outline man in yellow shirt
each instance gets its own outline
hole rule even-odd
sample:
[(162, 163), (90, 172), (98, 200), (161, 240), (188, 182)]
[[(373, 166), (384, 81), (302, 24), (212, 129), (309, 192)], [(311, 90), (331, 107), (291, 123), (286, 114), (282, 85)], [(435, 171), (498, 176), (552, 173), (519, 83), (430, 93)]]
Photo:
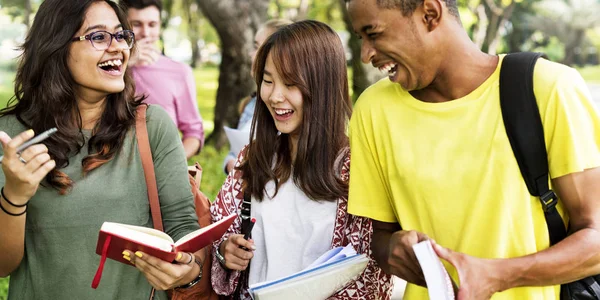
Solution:
[(422, 272), (412, 249), (413, 244), (429, 238), (436, 241), (435, 251), (446, 261), (451, 275), (459, 284), (458, 299), (559, 299), (560, 284), (600, 273), (600, 119), (584, 81), (576, 71), (566, 66), (540, 59), (534, 69), (534, 90), (544, 129), (552, 188), (559, 194), (558, 208), (570, 230), (568, 238), (551, 247), (544, 215), (539, 199), (529, 194), (506, 134), (499, 103), (499, 73), (503, 56), (493, 56), (482, 52), (472, 43), (461, 24), (455, 0), (348, 0), (348, 9), (354, 29), (362, 38), (362, 60), (388, 73), (389, 77), (373, 85), (362, 94), (355, 107), (350, 127), (352, 157), (349, 202), (349, 213), (371, 218), (374, 222), (373, 253), (383, 270), (409, 281), (404, 299), (428, 299)]

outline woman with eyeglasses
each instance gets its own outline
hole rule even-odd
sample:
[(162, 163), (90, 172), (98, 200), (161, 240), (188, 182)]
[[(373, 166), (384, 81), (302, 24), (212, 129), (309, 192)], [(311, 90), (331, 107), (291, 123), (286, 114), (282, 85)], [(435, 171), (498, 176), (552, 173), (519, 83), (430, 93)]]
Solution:
[[(175, 263), (161, 261), (143, 253), (123, 252), (125, 258), (135, 263), (135, 267), (107, 260), (101, 284), (95, 291), (90, 286), (100, 259), (95, 250), (99, 229), (105, 221), (152, 227), (145, 180), (134, 130), (137, 107), (144, 104), (134, 97), (134, 86), (126, 68), (134, 43), (134, 34), (130, 31), (126, 18), (114, 2), (107, 0), (68, 1), (60, 0), (47, 0), (42, 3), (24, 43), (15, 81), (15, 95), (8, 107), (0, 111), (0, 155), (4, 155), (0, 175), (0, 276), (10, 276), (9, 299), (149, 299), (153, 288), (163, 290), (183, 286), (198, 280), (204, 256), (202, 250), (195, 253), (181, 253)], [(167, 114), (159, 107), (151, 106), (147, 109), (147, 128), (155, 166), (157, 182), (165, 231), (175, 240), (199, 228), (187, 177), (187, 164), (177, 130)], [(59, 130), (42, 142), (18, 152), (18, 147), (35, 135), (54, 127)], [(153, 299), (166, 299), (166, 292), (156, 292)]]

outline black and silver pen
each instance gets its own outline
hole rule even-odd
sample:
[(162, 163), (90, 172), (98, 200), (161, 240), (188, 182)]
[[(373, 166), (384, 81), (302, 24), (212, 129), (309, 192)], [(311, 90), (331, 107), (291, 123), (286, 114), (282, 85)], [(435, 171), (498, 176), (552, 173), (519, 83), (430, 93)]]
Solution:
[[(23, 151), (30, 146), (41, 142), (57, 131), (57, 128), (52, 128), (50, 129), (45, 131), (17, 147), (17, 153), (19, 153)], [(2, 161), (4, 156), (0, 156), (0, 164)]]
[[(252, 219), (246, 221), (248, 221), (248, 224), (246, 228), (245, 227), (245, 232), (241, 232), (243, 233), (243, 238), (247, 241), (250, 237), (251, 232), (253, 227), (254, 227), (256, 220), (255, 218), (250, 218)], [(246, 251), (250, 251), (246, 247), (240, 246), (240, 248)]]
[(247, 240), (249, 239), (251, 232), (256, 221), (256, 219), (255, 218), (251, 218), (250, 223), (249, 222), (247, 229), (246, 227), (246, 232), (244, 232), (244, 239)]

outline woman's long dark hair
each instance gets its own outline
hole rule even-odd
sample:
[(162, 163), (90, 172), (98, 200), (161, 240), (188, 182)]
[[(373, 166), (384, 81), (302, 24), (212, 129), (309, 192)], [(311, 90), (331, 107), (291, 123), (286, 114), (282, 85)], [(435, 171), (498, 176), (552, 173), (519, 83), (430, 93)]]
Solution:
[(321, 22), (308, 20), (291, 24), (280, 29), (270, 36), (258, 51), (254, 67), (254, 73), (258, 91), (260, 91), (267, 57), (270, 53), (277, 71), (284, 81), (299, 87), (303, 97), (303, 117), (296, 158), (292, 163), (288, 134), (279, 135), (273, 119), (259, 92), (250, 134), (256, 138), (250, 142), (243, 164), (239, 168), (243, 173), (242, 178), (246, 181), (245, 189), (258, 199), (262, 201), (265, 191), (267, 181), (274, 180), (276, 184), (275, 195), (280, 185), (292, 176), (294, 183), (312, 200), (335, 200), (348, 195), (348, 185), (339, 178), (340, 169), (336, 164), (336, 159), (348, 145), (346, 127), (351, 114), (351, 104), (349, 96), (345, 54), (340, 38), (329, 26)]
[[(75, 95), (76, 84), (67, 66), (71, 40), (83, 24), (87, 10), (95, 1), (104, 1), (113, 8), (124, 29), (130, 29), (126, 16), (116, 3), (109, 0), (68, 1), (62, 0), (45, 0), (40, 7), (23, 45), (15, 81), (15, 94), (9, 103), (9, 107), (0, 111), (0, 116), (13, 115), (24, 125), (40, 133), (55, 126), (59, 130), (43, 142), (47, 147), (50, 155), (56, 162), (57, 167), (48, 174), (46, 178), (48, 184), (64, 195), (73, 186), (73, 182), (61, 169), (68, 166), (70, 156), (80, 151), (84, 144), (84, 136), (82, 132), (82, 122)], [(104, 112), (92, 131), (93, 135), (88, 144), (89, 155), (82, 160), (84, 174), (111, 160), (122, 147), (127, 131), (135, 123), (135, 109), (142, 100), (134, 97), (135, 89), (133, 81), (127, 70), (124, 77), (125, 87), (123, 92), (107, 95)]]

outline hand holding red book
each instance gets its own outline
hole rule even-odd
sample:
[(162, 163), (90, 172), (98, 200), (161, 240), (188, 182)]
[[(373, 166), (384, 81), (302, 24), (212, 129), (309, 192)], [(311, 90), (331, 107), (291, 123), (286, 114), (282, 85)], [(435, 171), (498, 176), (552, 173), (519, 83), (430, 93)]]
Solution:
[(109, 222), (105, 222), (102, 226), (99, 234), (96, 251), (97, 254), (101, 255), (101, 260), (92, 285), (93, 289), (97, 287), (99, 283), (106, 258), (109, 258), (130, 265), (130, 262), (123, 258), (123, 251), (128, 250), (134, 253), (138, 251), (145, 253), (168, 262), (174, 262), (178, 252), (186, 252), (193, 253), (205, 247), (221, 237), (233, 222), (237, 216), (235, 213), (224, 218), (219, 221), (190, 233), (175, 242), (165, 233), (152, 228)]

